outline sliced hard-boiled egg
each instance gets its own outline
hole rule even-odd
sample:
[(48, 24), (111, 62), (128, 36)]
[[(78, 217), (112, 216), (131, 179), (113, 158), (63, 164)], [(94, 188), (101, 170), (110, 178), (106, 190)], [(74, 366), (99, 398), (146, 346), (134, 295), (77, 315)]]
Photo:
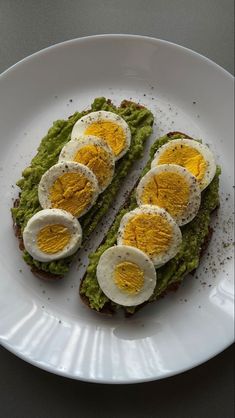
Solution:
[(95, 175), (98, 181), (100, 191), (103, 191), (110, 183), (112, 179), (114, 174), (115, 164), (115, 159), (112, 151), (105, 141), (101, 139), (94, 136), (88, 135), (82, 135), (75, 140), (69, 141), (63, 148), (60, 154), (59, 158), (59, 162), (70, 161), (77, 162), (83, 164), (89, 168)]
[(114, 154), (116, 160), (120, 159), (128, 150), (130, 146), (131, 140), (131, 134), (130, 129), (128, 125), (123, 118), (116, 114), (108, 111), (96, 111), (88, 114), (77, 121), (74, 126), (71, 135), (71, 139), (73, 140), (78, 138), (82, 135), (93, 135), (102, 139), (107, 143), (112, 150)]
[(136, 190), (136, 196), (138, 205), (150, 204), (151, 205), (156, 205), (167, 210), (179, 225), (183, 225), (191, 221), (196, 215), (199, 209), (201, 200), (201, 192), (197, 180), (189, 171), (182, 167), (174, 164), (163, 164), (151, 169), (140, 181)]
[(96, 273), (98, 282), (100, 287), (106, 296), (115, 303), (125, 306), (136, 306), (148, 300), (152, 294), (156, 285), (156, 272), (153, 263), (146, 254), (138, 249), (131, 246), (121, 245), (111, 247), (104, 252), (101, 256), (98, 264)]
[(85, 214), (91, 207), (94, 204), (99, 192), (98, 183), (96, 178), (92, 171), (89, 168), (82, 164), (67, 161), (55, 164), (49, 170), (45, 172), (40, 181), (38, 191), (39, 201), (43, 209), (50, 208), (56, 208), (65, 210), (69, 212), (77, 218)]
[(167, 211), (159, 207), (151, 205), (144, 205), (124, 215), (120, 224), (117, 241), (118, 245), (129, 245), (137, 248), (146, 253), (153, 262), (155, 266), (159, 266), (165, 263), (176, 255), (179, 249), (182, 239), (180, 228)]
[(45, 209), (38, 212), (30, 218), (23, 232), (23, 238), (24, 246), (28, 253), (35, 259), (39, 261), (46, 262), (67, 257), (75, 253), (81, 245), (82, 237), (82, 230), (79, 221), (69, 213), (63, 210), (57, 209)]
[(215, 174), (216, 170), (216, 165), (213, 154), (208, 147), (195, 140), (181, 138), (170, 141), (159, 148), (155, 154), (154, 159), (151, 166), (154, 167), (158, 165), (165, 164), (176, 164), (181, 166), (185, 168), (193, 174), (197, 179), (199, 183), (201, 190), (203, 190), (209, 185), (213, 178)]

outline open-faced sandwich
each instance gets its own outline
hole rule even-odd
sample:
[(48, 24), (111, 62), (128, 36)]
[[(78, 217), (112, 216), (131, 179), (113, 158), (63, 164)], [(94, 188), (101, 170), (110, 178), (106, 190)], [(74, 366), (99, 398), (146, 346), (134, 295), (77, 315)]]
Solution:
[(90, 261), (80, 286), (80, 295), (82, 299), (90, 308), (99, 312), (113, 313), (121, 306), (127, 315), (132, 314), (139, 308), (149, 302), (156, 300), (170, 290), (177, 288), (186, 274), (193, 271), (198, 267), (200, 258), (210, 238), (212, 230), (210, 227), (211, 215), (219, 203), (219, 181), (220, 169), (216, 166), (214, 158), (208, 147), (180, 132), (172, 132), (157, 140), (152, 146), (149, 160), (136, 187), (131, 193), (124, 207), (119, 211), (114, 222), (102, 243), (95, 252), (90, 255)]
[(67, 120), (60, 120), (55, 123), (42, 140), (36, 155), (32, 160), (30, 166), (23, 171), (22, 177), (17, 184), (20, 189), (19, 197), (15, 202), (12, 213), (16, 235), (19, 239), (24, 259), (31, 268), (33, 273), (42, 278), (49, 279), (61, 278), (69, 269), (73, 256), (84, 241), (95, 228), (103, 216), (109, 209), (124, 179), (130, 170), (133, 162), (141, 157), (145, 142), (152, 131), (153, 115), (148, 109), (138, 104), (128, 101), (123, 101), (119, 107), (115, 107), (110, 101), (103, 98), (96, 98), (93, 103), (90, 110), (74, 114)]

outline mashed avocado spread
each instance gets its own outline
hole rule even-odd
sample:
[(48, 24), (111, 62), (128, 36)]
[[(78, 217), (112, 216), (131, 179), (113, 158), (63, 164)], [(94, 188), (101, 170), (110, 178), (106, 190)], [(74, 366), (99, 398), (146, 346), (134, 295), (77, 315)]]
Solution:
[[(185, 275), (197, 268), (199, 264), (200, 254), (205, 240), (208, 234), (211, 215), (212, 211), (219, 205), (219, 182), (220, 168), (217, 166), (217, 171), (210, 185), (202, 192), (201, 201), (201, 205), (197, 215), (190, 223), (181, 228), (183, 240), (178, 254), (164, 265), (157, 269), (157, 284), (154, 292), (149, 301), (157, 299), (172, 284), (181, 282)], [(100, 288), (96, 276), (96, 269), (100, 258), (103, 252), (110, 247), (116, 244), (117, 234), (122, 217), (128, 212), (136, 208), (137, 204), (134, 190), (131, 194), (128, 205), (119, 212), (103, 243), (98, 248), (95, 252), (90, 255), (90, 261), (85, 278), (83, 279), (80, 290), (80, 294), (88, 299), (89, 305), (92, 309), (99, 311), (107, 305), (111, 303), (113, 309), (118, 308), (118, 305), (110, 301), (104, 294)], [(166, 135), (157, 140), (151, 147), (150, 158), (140, 177), (145, 175), (150, 169), (155, 152), (163, 145), (171, 140), (184, 137), (183, 134), (177, 134), (171, 135)], [(135, 312), (135, 307), (124, 307), (129, 314)]]
[[(102, 97), (95, 99), (89, 111), (85, 111), (80, 113), (76, 112), (66, 120), (59, 120), (55, 122), (41, 142), (37, 154), (31, 162), (30, 166), (23, 171), (22, 177), (17, 184), (21, 190), (18, 207), (12, 209), (13, 220), (22, 232), (28, 221), (34, 214), (42, 209), (39, 203), (38, 196), (38, 185), (43, 174), (52, 166), (58, 162), (59, 155), (63, 147), (71, 138), (71, 132), (74, 125), (81, 117), (91, 112), (102, 110), (114, 112), (121, 116), (127, 123), (131, 131), (132, 137), (130, 149), (124, 157), (120, 159), (116, 165), (114, 178), (108, 187), (98, 198), (95, 205), (88, 213), (79, 219), (83, 232), (83, 239), (86, 239), (95, 228), (104, 214), (108, 211), (116, 194), (120, 187), (121, 182), (127, 175), (133, 162), (142, 156), (145, 141), (152, 131), (153, 119), (153, 115), (149, 110), (134, 103), (126, 101), (122, 102), (121, 107), (116, 107), (108, 100)], [(72, 257), (49, 262), (40, 262), (34, 259), (24, 250), (24, 260), (31, 266), (46, 272), (58, 275), (64, 275), (69, 269)]]

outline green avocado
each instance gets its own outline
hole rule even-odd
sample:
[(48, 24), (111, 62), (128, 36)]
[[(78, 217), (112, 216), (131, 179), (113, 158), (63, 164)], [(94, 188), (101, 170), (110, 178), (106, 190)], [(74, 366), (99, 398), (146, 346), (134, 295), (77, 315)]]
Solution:
[[(210, 185), (202, 192), (201, 201), (201, 205), (197, 215), (190, 223), (181, 228), (182, 236), (183, 237), (181, 246), (176, 256), (164, 265), (157, 269), (157, 284), (154, 292), (149, 301), (155, 300), (166, 291), (169, 286), (182, 281), (185, 275), (194, 270), (198, 267), (201, 252), (206, 238), (209, 232), (210, 221), (212, 212), (219, 204), (219, 182), (220, 168), (217, 166), (217, 171)], [(122, 217), (128, 212), (136, 208), (137, 204), (134, 190), (131, 194), (128, 203), (125, 208), (121, 209), (103, 242), (94, 253), (89, 256), (90, 260), (87, 271), (80, 288), (80, 294), (88, 299), (89, 305), (92, 309), (99, 311), (107, 305), (111, 303), (113, 309), (117, 309), (119, 306), (108, 299), (104, 294), (100, 288), (96, 276), (96, 269), (100, 258), (103, 252), (110, 247), (116, 244), (117, 234)], [(173, 135), (166, 135), (157, 140), (151, 147), (150, 156), (149, 160), (141, 175), (142, 178), (149, 170), (155, 153), (161, 146), (171, 140), (184, 137), (184, 135), (177, 133)], [(125, 307), (125, 311), (130, 314), (134, 313), (136, 307)]]
[[(30, 166), (23, 171), (22, 177), (17, 184), (21, 190), (19, 200), (19, 206), (12, 209), (12, 215), (15, 222), (22, 232), (28, 221), (34, 214), (42, 209), (39, 203), (38, 196), (38, 185), (42, 176), (50, 167), (58, 162), (59, 155), (63, 147), (71, 138), (71, 132), (74, 125), (82, 116), (91, 112), (102, 110), (114, 112), (121, 116), (127, 123), (131, 131), (132, 137), (130, 149), (124, 157), (120, 159), (116, 165), (114, 178), (109, 186), (98, 198), (94, 207), (85, 215), (79, 219), (83, 232), (83, 239), (86, 239), (95, 228), (103, 216), (108, 210), (111, 205), (114, 198), (121, 185), (121, 181), (126, 177), (134, 161), (142, 157), (145, 141), (152, 132), (153, 116), (151, 112), (146, 108), (132, 102), (123, 101), (120, 107), (115, 107), (110, 101), (102, 97), (95, 99), (89, 111), (85, 111), (80, 113), (76, 112), (66, 120), (59, 120), (55, 122), (41, 142), (36, 155), (31, 162)], [(50, 262), (40, 262), (32, 258), (28, 252), (24, 251), (24, 260), (31, 266), (43, 271), (57, 275), (64, 275), (69, 269), (73, 256)]]

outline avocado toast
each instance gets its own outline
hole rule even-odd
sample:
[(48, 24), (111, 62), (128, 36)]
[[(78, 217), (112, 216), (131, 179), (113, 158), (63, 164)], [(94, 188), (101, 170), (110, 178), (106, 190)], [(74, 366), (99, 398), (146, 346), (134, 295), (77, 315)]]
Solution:
[(72, 130), (76, 122), (86, 115), (92, 112), (103, 111), (111, 112), (120, 116), (125, 120), (129, 127), (131, 132), (131, 142), (129, 150), (126, 155), (117, 162), (113, 179), (105, 191), (99, 195), (95, 205), (84, 215), (80, 219), (83, 232), (83, 239), (85, 240), (95, 228), (104, 214), (108, 211), (116, 194), (134, 162), (142, 156), (145, 141), (152, 131), (153, 119), (153, 115), (149, 110), (138, 104), (124, 100), (119, 107), (115, 107), (110, 101), (103, 98), (96, 98), (93, 103), (90, 110), (79, 113), (77, 112), (70, 116), (68, 120), (60, 120), (55, 122), (41, 142), (37, 154), (31, 162), (30, 166), (23, 171), (22, 177), (17, 184), (21, 190), (18, 199), (16, 199), (12, 211), (15, 232), (20, 242), (20, 249), (23, 250), (23, 257), (26, 262), (31, 268), (32, 272), (39, 277), (47, 279), (54, 279), (61, 278), (68, 272), (73, 256), (68, 257), (48, 262), (44, 262), (36, 260), (25, 250), (22, 235), (25, 227), (30, 219), (38, 212), (42, 209), (39, 202), (38, 195), (38, 187), (41, 179), (45, 172), (58, 162), (59, 155), (63, 147), (70, 141)]
[[(202, 191), (201, 198), (201, 203), (197, 214), (192, 221), (181, 227), (182, 237), (182, 242), (178, 252), (173, 258), (157, 269), (157, 284), (150, 298), (141, 305), (135, 306), (123, 306), (113, 302), (104, 294), (99, 285), (97, 278), (97, 267), (102, 254), (117, 243), (118, 233), (123, 216), (137, 208), (136, 194), (136, 190), (132, 191), (124, 207), (119, 211), (114, 222), (102, 243), (95, 252), (90, 255), (90, 261), (85, 275), (82, 280), (80, 287), (80, 296), (87, 306), (99, 312), (110, 313), (114, 313), (118, 308), (122, 307), (127, 315), (133, 314), (138, 309), (145, 304), (153, 301), (164, 295), (169, 291), (177, 288), (187, 274), (194, 271), (199, 265), (200, 258), (210, 239), (212, 232), (210, 226), (211, 214), (219, 204), (219, 182), (220, 168), (217, 167), (214, 177), (208, 186)], [(186, 135), (179, 132), (171, 132), (157, 140), (151, 147), (150, 156), (149, 160), (141, 175), (142, 178), (149, 171), (156, 152), (164, 145), (179, 138), (192, 139)]]

